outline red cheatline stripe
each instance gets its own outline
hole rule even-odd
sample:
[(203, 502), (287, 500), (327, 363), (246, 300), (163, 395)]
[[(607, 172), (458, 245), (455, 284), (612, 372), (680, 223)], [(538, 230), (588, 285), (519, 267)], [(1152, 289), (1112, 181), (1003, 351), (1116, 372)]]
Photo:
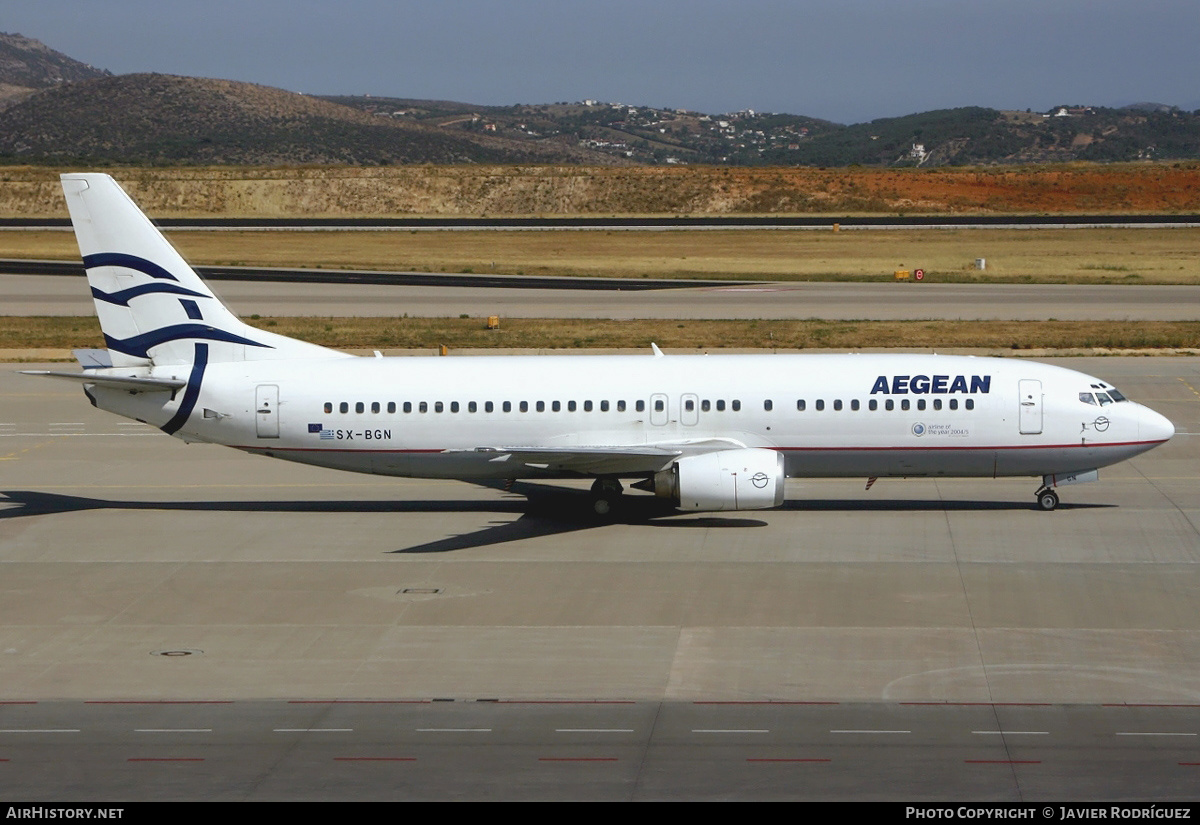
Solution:
[(841, 704), (837, 701), (816, 701), (794, 700), (711, 700), (707, 701), (694, 701), (693, 704), (698, 705), (815, 705), (820, 706)]
[(188, 758), (182, 757), (175, 757), (173, 758), (130, 758), (126, 760), (129, 762), (200, 762), (205, 761), (204, 758), (200, 758), (192, 757)]
[(314, 448), (287, 448), (265, 447), (261, 445), (229, 445), (234, 448), (251, 451), (261, 451), (268, 450), (273, 453), (294, 452), (350, 453), (367, 455), (376, 454), (431, 454), (448, 452), (453, 448), (392, 449), (349, 449), (312, 447)]
[[(1118, 442), (1085, 445), (1080, 443), (1048, 444), (947, 446), (932, 446), (910, 447), (903, 446), (837, 447), (774, 447), (775, 451), (816, 453), (827, 452), (942, 452), (954, 451), (961, 452), (972, 451), (989, 452), (999, 450), (1099, 449), (1119, 447), (1163, 444), (1163, 439), (1142, 441)], [(367, 448), (363, 449), (328, 448), (317, 447), (307, 448), (282, 448), (259, 445), (228, 445), (233, 448), (251, 451), (264, 451), (269, 449), (272, 453), (295, 452), (349, 453), (366, 455), (377, 454), (432, 454), (453, 451), (454, 448), (386, 449)]]
[(1182, 766), (1200, 766), (1200, 762), (1180, 762), (1179, 765)]
[(972, 760), (968, 759), (963, 761), (968, 764), (1041, 764), (1041, 760)]
[(1116, 442), (1097, 444), (1066, 443), (1062, 444), (1039, 444), (968, 446), (937, 446), (927, 445), (918, 447), (914, 446), (856, 447), (849, 446), (835, 447), (776, 447), (772, 449), (783, 452), (948, 452), (1016, 450), (1079, 449), (1085, 448), (1092, 449), (1159, 444), (1166, 443), (1160, 440), (1146, 441)]
[(538, 761), (547, 762), (615, 762), (619, 759), (615, 757), (539, 757)]
[(233, 700), (85, 700), (84, 704), (121, 705), (193, 705), (197, 704), (201, 705), (212, 704), (233, 704)]
[(831, 758), (747, 758), (746, 762), (759, 763), (826, 763), (831, 762)]
[(37, 701), (23, 700), (12, 700), (10, 701), (0, 701), (0, 705), (32, 705), (37, 704)]
[(1192, 703), (1161, 704), (1147, 703), (1103, 703), (1100, 707), (1114, 707), (1119, 708), (1123, 707), (1138, 708), (1171, 708), (1178, 707), (1193, 708), (1200, 707), (1200, 704)]
[(948, 706), (964, 706), (971, 707), (975, 706), (990, 707), (1048, 707), (1053, 706), (1053, 703), (1045, 702), (931, 702), (915, 701), (903, 702), (897, 704), (904, 706), (931, 706), (935, 707)]
[(432, 700), (424, 699), (402, 700), (335, 700), (288, 700), (287, 704), (422, 704), (431, 703)]
[(562, 705), (607, 705), (611, 704), (624, 705), (631, 705), (637, 702), (633, 700), (498, 700), (496, 704), (539, 704)]
[(413, 762), (417, 761), (415, 757), (333, 757), (334, 761), (384, 762)]

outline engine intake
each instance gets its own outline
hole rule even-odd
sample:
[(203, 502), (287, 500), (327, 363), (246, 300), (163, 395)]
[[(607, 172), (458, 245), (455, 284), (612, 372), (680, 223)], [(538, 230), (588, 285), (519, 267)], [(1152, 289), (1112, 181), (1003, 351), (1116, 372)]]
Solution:
[(654, 491), (657, 496), (672, 499), (675, 505), (684, 511), (712, 511), (766, 509), (781, 506), (785, 495), (784, 457), (780, 452), (761, 448), (744, 448), (684, 457), (674, 462), (670, 467), (654, 475)]

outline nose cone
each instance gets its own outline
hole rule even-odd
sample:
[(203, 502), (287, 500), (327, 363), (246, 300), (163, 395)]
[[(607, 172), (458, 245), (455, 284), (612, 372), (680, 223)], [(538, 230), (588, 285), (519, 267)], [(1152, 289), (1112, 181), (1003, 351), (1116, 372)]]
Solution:
[(1172, 422), (1160, 414), (1146, 407), (1142, 407), (1139, 416), (1139, 436), (1142, 441), (1160, 443), (1168, 440), (1176, 433)]

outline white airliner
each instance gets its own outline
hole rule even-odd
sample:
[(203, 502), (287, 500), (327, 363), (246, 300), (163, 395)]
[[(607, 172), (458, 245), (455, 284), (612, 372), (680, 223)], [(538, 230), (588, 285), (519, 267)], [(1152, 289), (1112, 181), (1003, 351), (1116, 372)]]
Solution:
[(1171, 422), (1096, 378), (1067, 369), (1021, 360), (929, 355), (663, 355), (656, 347), (646, 356), (358, 357), (247, 326), (224, 306), (111, 177), (103, 174), (65, 174), (62, 185), (108, 349), (82, 353), (83, 373), (40, 371), (31, 373), (80, 381), (94, 406), (156, 427), (185, 441), (206, 442), (318, 466), (395, 476), (464, 479), (592, 478), (595, 511), (607, 513), (628, 480), (688, 511), (764, 509), (783, 504), (787, 477), (1037, 477), (1036, 506), (1051, 511), (1058, 505), (1057, 486), (1098, 479), (1098, 468), (1133, 457), (1169, 440), (1175, 432)]

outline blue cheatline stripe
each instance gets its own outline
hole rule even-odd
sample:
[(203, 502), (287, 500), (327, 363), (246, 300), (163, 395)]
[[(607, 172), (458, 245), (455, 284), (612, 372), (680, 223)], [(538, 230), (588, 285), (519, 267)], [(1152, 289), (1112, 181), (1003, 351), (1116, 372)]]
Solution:
[(176, 413), (166, 424), (161, 427), (162, 431), (168, 434), (174, 434), (184, 425), (190, 416), (197, 402), (201, 388), (201, 384), (208, 360), (209, 346), (205, 343), (195, 343), (194, 360), (182, 400)]
[(125, 339), (117, 339), (105, 333), (105, 340), (108, 348), (130, 356), (148, 359), (150, 348), (173, 341), (187, 339), (198, 339), (242, 344), (259, 347), (272, 348), (266, 345), (205, 324), (180, 324), (165, 327)]
[(162, 266), (143, 258), (125, 253), (98, 253), (91, 255), (84, 256), (83, 262), (86, 269), (102, 266), (119, 266), (141, 272), (153, 278), (175, 281), (179, 280)]
[(128, 306), (131, 299), (145, 294), (158, 293), (165, 293), (203, 298), (212, 297), (177, 285), (155, 282), (137, 286), (111, 293), (106, 293), (94, 287), (90, 288), (94, 299), (119, 306)]

